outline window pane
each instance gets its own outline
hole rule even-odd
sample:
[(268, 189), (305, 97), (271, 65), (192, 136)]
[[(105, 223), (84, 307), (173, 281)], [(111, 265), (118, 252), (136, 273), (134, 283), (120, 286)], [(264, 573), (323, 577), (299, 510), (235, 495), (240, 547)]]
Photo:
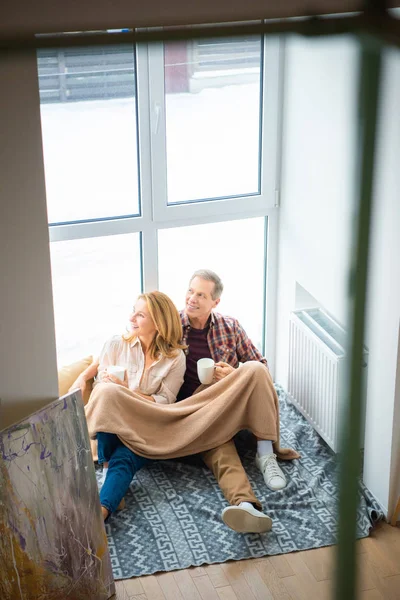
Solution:
[(164, 55), (165, 70), (168, 203), (177, 203), (192, 200), (259, 193), (260, 151), (259, 147), (260, 127), (260, 104), (261, 38), (257, 36), (246, 38), (214, 39), (166, 43)]
[(108, 337), (120, 333), (124, 333), (133, 304), (141, 289), (140, 233), (119, 235), (50, 243), (58, 365), (63, 366), (91, 354), (97, 355)]
[(133, 45), (117, 45), (108, 47), (78, 48), (39, 50), (38, 55), (38, 65), (48, 216), (49, 223), (82, 220), (139, 213), (135, 65)]
[[(185, 296), (191, 275), (198, 269), (212, 269), (222, 278), (224, 289), (217, 311), (238, 319), (255, 345), (262, 351), (263, 337), (264, 291), (264, 258), (265, 223), (264, 218), (252, 218), (243, 220), (159, 230), (158, 234), (159, 246), (159, 288), (173, 299), (179, 309), (184, 308)], [(246, 250), (246, 260), (242, 257)]]

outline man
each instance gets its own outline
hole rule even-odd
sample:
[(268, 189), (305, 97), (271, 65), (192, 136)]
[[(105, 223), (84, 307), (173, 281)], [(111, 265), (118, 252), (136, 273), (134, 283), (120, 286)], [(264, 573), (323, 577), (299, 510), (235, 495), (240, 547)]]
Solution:
[[(200, 385), (197, 373), (197, 359), (211, 357), (215, 362), (215, 382), (229, 376), (235, 385), (235, 371), (241, 363), (252, 361), (268, 366), (266, 360), (252, 343), (237, 320), (220, 314), (214, 310), (219, 303), (223, 288), (221, 280), (212, 270), (199, 270), (194, 273), (190, 281), (184, 309), (180, 314), (183, 328), (183, 343), (188, 346), (186, 358), (186, 372), (183, 384), (178, 395), (177, 401), (191, 396)], [(207, 466), (211, 469), (230, 506), (223, 510), (222, 519), (229, 527), (239, 532), (260, 532), (270, 531), (272, 524), (271, 518), (261, 512), (261, 505), (255, 496), (236, 449), (233, 439), (221, 446), (202, 453), (202, 458)], [(262, 473), (266, 484), (273, 491), (284, 489), (287, 480), (277, 463), (272, 440), (257, 440), (256, 464)], [(76, 381), (71, 389), (79, 387), (84, 391), (87, 381), (97, 373), (97, 363), (93, 363)], [(290, 458), (299, 456), (293, 452)]]

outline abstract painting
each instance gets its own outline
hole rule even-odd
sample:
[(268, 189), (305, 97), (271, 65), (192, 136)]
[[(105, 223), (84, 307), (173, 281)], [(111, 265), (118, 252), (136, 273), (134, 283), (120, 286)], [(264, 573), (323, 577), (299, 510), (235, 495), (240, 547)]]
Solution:
[(110, 558), (102, 516), (88, 434), (80, 392), (74, 392), (54, 401), (25, 419), (0, 432), (0, 600), (108, 600), (115, 592)]

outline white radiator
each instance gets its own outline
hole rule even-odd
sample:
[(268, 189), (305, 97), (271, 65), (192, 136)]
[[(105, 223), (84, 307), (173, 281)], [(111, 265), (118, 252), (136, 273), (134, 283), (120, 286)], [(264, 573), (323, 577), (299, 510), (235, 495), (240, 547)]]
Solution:
[[(291, 401), (311, 424), (332, 449), (337, 453), (339, 442), (339, 426), (342, 403), (344, 370), (346, 357), (344, 348), (346, 336), (345, 331), (319, 308), (294, 311), (290, 317), (289, 360), (288, 393)], [(367, 352), (364, 348), (365, 367)]]

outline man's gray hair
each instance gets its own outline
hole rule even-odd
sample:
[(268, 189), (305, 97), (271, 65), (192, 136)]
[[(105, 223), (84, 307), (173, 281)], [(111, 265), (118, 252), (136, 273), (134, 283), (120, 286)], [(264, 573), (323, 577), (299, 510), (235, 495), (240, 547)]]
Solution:
[(223, 284), (220, 277), (212, 270), (205, 269), (201, 269), (194, 272), (190, 280), (189, 285), (195, 277), (198, 277), (208, 281), (212, 281), (214, 284), (214, 289), (212, 295), (213, 300), (219, 299), (223, 291)]

